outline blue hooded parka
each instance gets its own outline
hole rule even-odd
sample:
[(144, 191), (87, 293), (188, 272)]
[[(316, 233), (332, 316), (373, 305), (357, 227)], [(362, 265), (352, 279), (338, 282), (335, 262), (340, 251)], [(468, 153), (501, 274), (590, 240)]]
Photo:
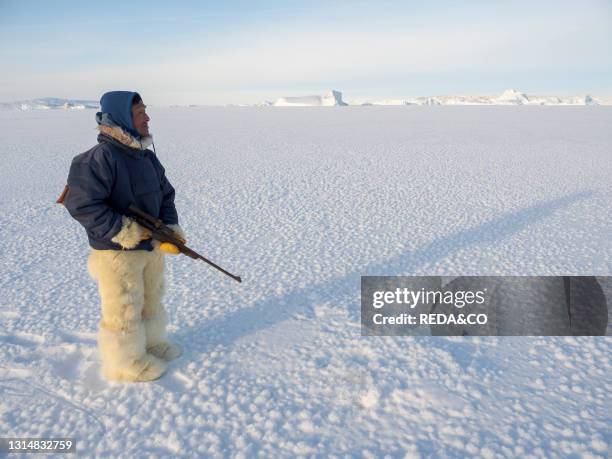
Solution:
[[(95, 249), (104, 250), (126, 250), (111, 240), (122, 228), (122, 215), (128, 215), (127, 208), (133, 204), (167, 224), (178, 224), (178, 218), (174, 202), (175, 190), (166, 177), (165, 172), (155, 153), (147, 149), (130, 147), (101, 132), (98, 136), (98, 144), (89, 150), (73, 158), (68, 178), (69, 190), (63, 203), (71, 215), (86, 229), (90, 246)], [(113, 91), (103, 95), (100, 102), (101, 110), (96, 116), (98, 124), (120, 128), (131, 135), (137, 140), (141, 140), (132, 123), (132, 102), (137, 93), (126, 91)], [(151, 240), (147, 239), (139, 243), (133, 250), (153, 250)]]

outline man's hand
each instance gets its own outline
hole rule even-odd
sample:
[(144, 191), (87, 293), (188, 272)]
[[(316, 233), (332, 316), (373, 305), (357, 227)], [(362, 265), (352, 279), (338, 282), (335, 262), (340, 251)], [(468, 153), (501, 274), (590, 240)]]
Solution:
[(146, 228), (142, 228), (142, 233), (141, 240), (146, 240), (151, 238), (152, 237), (152, 233), (147, 229)]
[(180, 242), (183, 244), (186, 244), (186, 239), (179, 234), (178, 232), (174, 231), (173, 230), (174, 235), (178, 240)]

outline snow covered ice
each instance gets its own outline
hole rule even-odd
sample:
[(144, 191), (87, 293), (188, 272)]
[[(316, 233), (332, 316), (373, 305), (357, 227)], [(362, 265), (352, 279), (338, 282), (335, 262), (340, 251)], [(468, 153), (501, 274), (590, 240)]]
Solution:
[(244, 279), (242, 285), (187, 257), (167, 257), (166, 305), (170, 315), (170, 335), (186, 352), (158, 382), (143, 384), (115, 384), (101, 379), (95, 344), (99, 302), (95, 283), (86, 274), (87, 241), (83, 230), (54, 200), (63, 188), (71, 158), (96, 143), (93, 110), (0, 111), (0, 143), (2, 163), (2, 270), (0, 274), (0, 430), (5, 437), (77, 437), (77, 450), (84, 455), (129, 456), (284, 457), (333, 454), (370, 457), (609, 457), (612, 383), (609, 337), (527, 338), (360, 337), (359, 282), (361, 275), (611, 275), (612, 110), (606, 107), (435, 107), (149, 108), (156, 149), (177, 192), (177, 207), (191, 247)]

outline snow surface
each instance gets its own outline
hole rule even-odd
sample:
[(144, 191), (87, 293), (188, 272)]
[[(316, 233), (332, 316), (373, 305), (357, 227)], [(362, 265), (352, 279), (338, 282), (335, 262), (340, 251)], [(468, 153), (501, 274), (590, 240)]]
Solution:
[(612, 163), (610, 159), (612, 111), (605, 107), (524, 107), (385, 107), (275, 110), (264, 108), (151, 108), (157, 151), (177, 192), (177, 206), (191, 246), (245, 280), (241, 285), (186, 257), (167, 257), (167, 306), (171, 321), (170, 335), (186, 352), (159, 381), (143, 384), (111, 384), (100, 377), (94, 337), (99, 316), (97, 288), (86, 272), (87, 243), (84, 232), (54, 200), (63, 188), (71, 158), (94, 144), (96, 135), (92, 111), (0, 112), (2, 183), (0, 302), (0, 425), (2, 436), (44, 436), (77, 437), (79, 454), (114, 456), (292, 457), (297, 455), (383, 457), (609, 457), (612, 377), (610, 337), (508, 338), (360, 337), (359, 284), (360, 275), (511, 275), (611, 274)]

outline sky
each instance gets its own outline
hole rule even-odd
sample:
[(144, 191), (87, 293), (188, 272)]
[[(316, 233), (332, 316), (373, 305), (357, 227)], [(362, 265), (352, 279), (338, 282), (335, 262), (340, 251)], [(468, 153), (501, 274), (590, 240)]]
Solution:
[(289, 1), (125, 1), (117, 2), (0, 0), (0, 101), (7, 102), (45, 96), (97, 100), (106, 90), (138, 90), (149, 105), (256, 103), (281, 97), (315, 94), (332, 89), (341, 90), (345, 100), (364, 98), (391, 98), (459, 94), (498, 94), (511, 87), (528, 94), (591, 95), (612, 96), (612, 0), (552, 1), (544, 0), (454, 1)]

